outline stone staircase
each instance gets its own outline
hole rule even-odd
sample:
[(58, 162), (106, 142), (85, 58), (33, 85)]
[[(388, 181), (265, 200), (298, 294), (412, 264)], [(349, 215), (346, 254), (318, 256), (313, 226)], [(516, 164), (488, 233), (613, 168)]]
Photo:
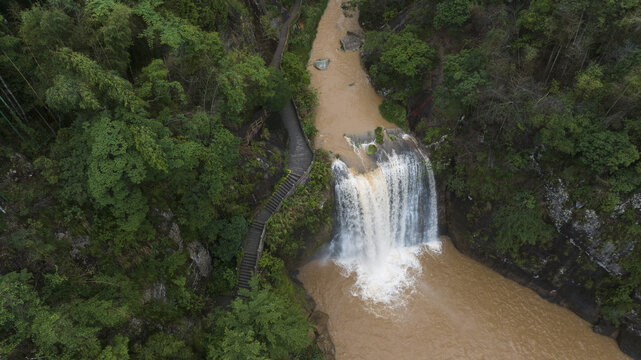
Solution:
[[(302, 128), (300, 116), (291, 98), (280, 113), (283, 124), (289, 136), (288, 153), (288, 175), (272, 195), (267, 203), (257, 214), (250, 225), (245, 241), (243, 258), (238, 268), (238, 280), (235, 294), (240, 289), (250, 289), (249, 281), (256, 272), (263, 249), (266, 224), (270, 218), (281, 206), (284, 199), (293, 194), (297, 186), (304, 182), (310, 173), (314, 158), (314, 151)], [(286, 21), (281, 30), (277, 50), (272, 59), (271, 65), (279, 69), (282, 57), (289, 35), (289, 27), (298, 16), (303, 0), (297, 0), (292, 9), (290, 18)]]
[(295, 191), (296, 187), (302, 178), (302, 174), (290, 172), (286, 178), (278, 187), (262, 210), (258, 214), (249, 226), (249, 230), (246, 239), (244, 256), (239, 267), (238, 276), (238, 288), (250, 289), (249, 281), (255, 272), (263, 249), (266, 222), (280, 207), (285, 198)]

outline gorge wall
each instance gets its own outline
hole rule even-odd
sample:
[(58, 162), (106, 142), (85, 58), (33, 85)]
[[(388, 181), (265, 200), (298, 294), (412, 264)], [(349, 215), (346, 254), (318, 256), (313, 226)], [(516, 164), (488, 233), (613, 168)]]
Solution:
[(640, 28), (625, 20), (641, 9), (641, 4), (600, 4), (569, 1), (490, 2), (409, 0), (403, 1), (366, 0), (359, 4), (360, 22), (365, 29), (362, 59), (373, 85), (385, 99), (380, 109), (385, 118), (411, 130), (430, 153), (440, 189), (440, 227), (462, 251), (507, 276), (536, 290), (542, 297), (567, 307), (594, 325), (594, 331), (617, 339), (622, 351), (636, 358), (641, 357), (641, 251), (640, 247), (641, 133), (638, 120), (641, 115), (641, 43)]
[[(602, 304), (594, 284), (616, 274), (623, 268), (620, 262), (622, 250), (611, 242), (599, 236), (599, 227), (608, 220), (592, 216), (583, 223), (566, 216), (574, 205), (567, 204), (567, 197), (564, 202), (563, 187), (549, 187), (550, 195), (545, 204), (548, 208), (557, 228), (554, 238), (549, 246), (543, 249), (530, 245), (522, 251), (531, 257), (515, 259), (497, 251), (492, 237), (479, 237), (479, 230), (466, 217), (474, 206), (473, 199), (458, 197), (437, 180), (439, 191), (439, 226), (442, 234), (448, 234), (458, 250), (505, 276), (536, 291), (543, 298), (568, 308), (593, 325), (593, 330), (598, 333), (616, 339), (622, 351), (636, 359), (641, 358), (641, 320), (636, 312), (626, 315), (616, 324), (604, 318)], [(484, 220), (489, 222), (492, 215), (490, 204)], [(629, 206), (637, 206), (637, 202), (631, 201)], [(637, 293), (634, 299), (639, 300)]]

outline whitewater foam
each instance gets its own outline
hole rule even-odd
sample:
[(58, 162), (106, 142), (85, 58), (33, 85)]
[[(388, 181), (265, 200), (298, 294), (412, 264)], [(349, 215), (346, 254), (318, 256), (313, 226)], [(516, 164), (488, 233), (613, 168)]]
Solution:
[(435, 188), (432, 170), (427, 156), (410, 151), (399, 154), (393, 151), (379, 154), (376, 169), (360, 174), (350, 170), (341, 160), (337, 160), (331, 165), (336, 181), (336, 219), (337, 229), (332, 243), (333, 251), (333, 261), (343, 269), (345, 277), (355, 273), (356, 280), (351, 293), (374, 306), (382, 305), (388, 308), (402, 307), (408, 295), (412, 293), (414, 283), (422, 271), (419, 258), (423, 251), (440, 252), (441, 246), (438, 238)]

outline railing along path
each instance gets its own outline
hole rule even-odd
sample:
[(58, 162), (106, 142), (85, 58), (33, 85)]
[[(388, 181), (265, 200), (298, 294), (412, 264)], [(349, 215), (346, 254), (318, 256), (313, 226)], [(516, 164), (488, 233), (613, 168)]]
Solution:
[[(237, 289), (243, 288), (250, 289), (249, 281), (257, 270), (259, 260), (263, 250), (266, 225), (271, 216), (279, 210), (285, 198), (293, 194), (297, 187), (305, 181), (309, 175), (314, 159), (314, 152), (303, 130), (300, 117), (293, 101), (290, 99), (280, 114), (284, 126), (289, 134), (288, 155), (288, 174), (284, 181), (280, 184), (267, 203), (257, 214), (250, 225), (244, 244), (244, 254), (238, 269), (238, 278)], [(289, 28), (299, 15), (301, 6), (303, 0), (297, 0), (287, 21), (283, 24), (279, 36), (279, 43), (270, 65), (279, 69), (281, 60), (289, 37)]]

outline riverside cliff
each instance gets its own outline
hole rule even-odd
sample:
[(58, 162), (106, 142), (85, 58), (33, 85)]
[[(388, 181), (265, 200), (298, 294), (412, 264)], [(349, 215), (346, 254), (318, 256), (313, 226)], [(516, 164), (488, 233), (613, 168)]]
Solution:
[(640, 247), (641, 147), (641, 74), (640, 29), (630, 17), (641, 10), (641, 4), (608, 4), (567, 1), (493, 2), (473, 2), (465, 0), (424, 1), (399, 1), (367, 0), (360, 3), (360, 22), (367, 31), (361, 57), (378, 92), (386, 98), (380, 108), (384, 118), (412, 131), (429, 150), (441, 190), (442, 230), (452, 235), (453, 241), (460, 250), (534, 290), (547, 299), (567, 307), (594, 325), (594, 331), (615, 338), (622, 350), (635, 358), (641, 358), (641, 251)]
[[(593, 330), (598, 333), (616, 339), (622, 351), (636, 359), (641, 358), (641, 333), (640, 328), (641, 320), (636, 312), (630, 312), (615, 323), (605, 318), (598, 290), (595, 285), (617, 275), (615, 271), (622, 269), (620, 252), (616, 251), (613, 243), (599, 236), (598, 230), (604, 221), (609, 219), (590, 218), (589, 228), (579, 221), (565, 218), (557, 219), (559, 228), (550, 244), (544, 248), (528, 246), (521, 250), (520, 254), (529, 257), (515, 259), (509, 255), (497, 251), (492, 237), (480, 235), (475, 223), (470, 222), (465, 216), (473, 207), (473, 201), (466, 198), (461, 199), (441, 186), (441, 218), (444, 222), (440, 230), (449, 235), (457, 249), (505, 276), (536, 291), (541, 297), (568, 308), (593, 325)], [(558, 199), (551, 199), (546, 205), (553, 207), (560, 205)], [(490, 212), (483, 221), (490, 221)]]

